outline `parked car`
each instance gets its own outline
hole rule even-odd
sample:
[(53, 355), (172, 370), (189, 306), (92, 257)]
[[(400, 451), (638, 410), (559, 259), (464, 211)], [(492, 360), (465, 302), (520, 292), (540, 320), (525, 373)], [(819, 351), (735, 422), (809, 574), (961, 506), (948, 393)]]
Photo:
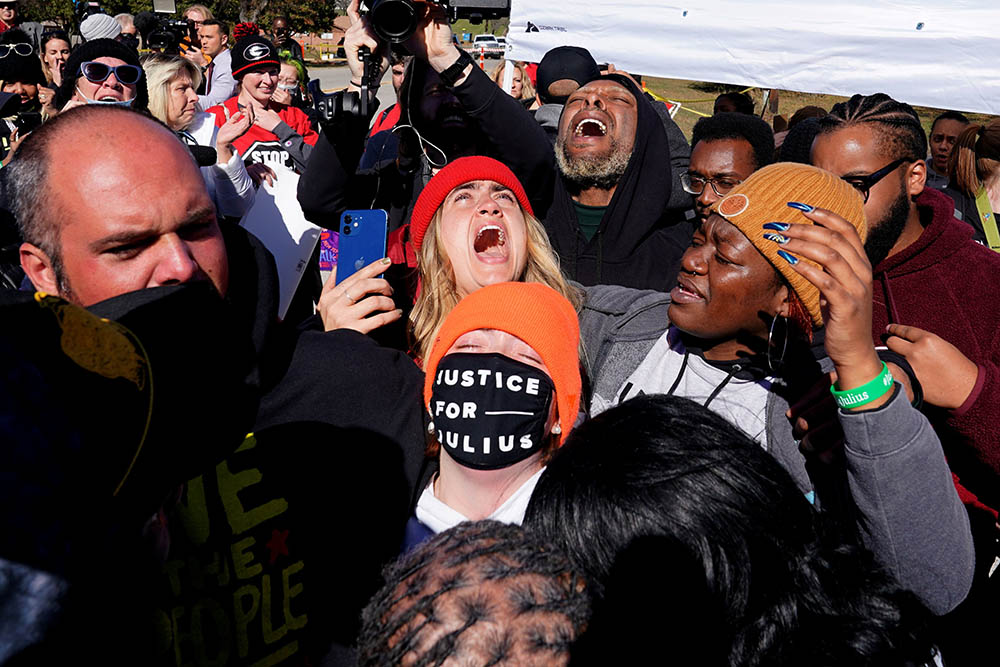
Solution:
[(502, 58), (505, 52), (505, 46), (501, 45), (496, 36), (491, 34), (482, 34), (475, 36), (469, 50), (473, 55), (477, 55), (481, 53), (486, 57), (491, 58)]

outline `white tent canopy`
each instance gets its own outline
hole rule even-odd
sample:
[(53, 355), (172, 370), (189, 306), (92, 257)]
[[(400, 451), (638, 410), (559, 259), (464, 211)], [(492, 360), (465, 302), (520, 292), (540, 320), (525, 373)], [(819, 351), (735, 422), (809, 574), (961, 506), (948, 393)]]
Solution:
[(1000, 0), (827, 0), (813, 3), (800, 0), (699, 0), (688, 5), (644, 0), (602, 0), (598, 2), (556, 2), (552, 0), (513, 0), (508, 40), (511, 59), (538, 62), (547, 50), (563, 44), (587, 47), (598, 62), (613, 62), (620, 69), (651, 76), (719, 82), (845, 96), (886, 92), (895, 98), (916, 105), (1000, 115), (1000, 75), (994, 42), (1000, 29)]

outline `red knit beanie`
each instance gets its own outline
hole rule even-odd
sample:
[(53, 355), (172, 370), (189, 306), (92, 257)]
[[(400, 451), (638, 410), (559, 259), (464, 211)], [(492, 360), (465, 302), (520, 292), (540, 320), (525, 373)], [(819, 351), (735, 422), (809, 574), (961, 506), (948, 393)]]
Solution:
[(579, 343), (579, 323), (577, 314), (572, 304), (555, 290), (540, 283), (506, 282), (480, 288), (461, 300), (446, 318), (435, 340), (425, 364), (424, 403), (429, 407), (434, 379), (440, 360), (459, 337), (468, 332), (483, 329), (496, 329), (512, 334), (526, 343), (538, 354), (549, 372), (555, 388), (558, 417), (562, 430), (560, 445), (564, 442), (576, 419), (580, 401), (582, 384), (579, 367), (578, 347)]
[(494, 159), (483, 156), (471, 156), (457, 159), (447, 165), (432, 177), (420, 194), (414, 206), (410, 221), (410, 239), (415, 250), (419, 251), (424, 237), (434, 215), (449, 193), (458, 186), (472, 181), (483, 180), (493, 181), (510, 189), (515, 195), (523, 211), (533, 215), (530, 203), (522, 185), (512, 171), (504, 164)]

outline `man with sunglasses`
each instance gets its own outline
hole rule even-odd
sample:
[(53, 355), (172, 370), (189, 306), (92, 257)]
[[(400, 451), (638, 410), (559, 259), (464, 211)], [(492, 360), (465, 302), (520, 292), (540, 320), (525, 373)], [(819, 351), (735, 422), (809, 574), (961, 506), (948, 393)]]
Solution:
[[(937, 407), (928, 414), (942, 442), (952, 470), (961, 480), (960, 494), (970, 506), (977, 500), (1000, 509), (1000, 349), (1000, 301), (995, 293), (1000, 279), (1000, 255), (972, 241), (972, 228), (954, 219), (953, 201), (935, 189), (925, 187), (927, 139), (914, 109), (882, 93), (869, 96), (857, 95), (835, 107), (823, 120), (811, 151), (812, 164), (833, 172), (854, 186), (864, 199), (869, 231), (865, 248), (873, 270), (873, 337), (877, 345), (884, 345), (907, 358), (922, 386), (924, 402)], [(986, 528), (978, 535), (993, 546), (991, 551), (977, 554), (977, 562), (988, 570), (996, 555), (995, 512), (984, 514), (982, 523), (972, 511), (974, 535), (978, 524)]]
[(137, 53), (129, 47), (112, 39), (99, 39), (83, 43), (72, 52), (65, 65), (62, 84), (58, 89), (55, 102), (62, 111), (86, 104), (103, 104), (129, 107), (138, 110), (145, 110), (148, 102), (145, 75), (140, 65)]
[(767, 123), (755, 116), (733, 112), (721, 112), (716, 115), (699, 120), (693, 129), (690, 163), (688, 169), (681, 177), (681, 184), (685, 191), (692, 195), (698, 223), (704, 223), (711, 205), (756, 171), (774, 161), (774, 135)]

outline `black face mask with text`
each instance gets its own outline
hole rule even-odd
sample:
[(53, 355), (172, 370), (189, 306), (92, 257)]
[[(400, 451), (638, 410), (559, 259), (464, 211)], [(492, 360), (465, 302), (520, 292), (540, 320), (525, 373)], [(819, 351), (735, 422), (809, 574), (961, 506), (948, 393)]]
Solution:
[(444, 356), (438, 365), (431, 396), (430, 409), (438, 441), (454, 460), (466, 467), (482, 470), (495, 470), (511, 466), (540, 451), (554, 391), (554, 384), (543, 371), (497, 353), (481, 354), (457, 353)]

